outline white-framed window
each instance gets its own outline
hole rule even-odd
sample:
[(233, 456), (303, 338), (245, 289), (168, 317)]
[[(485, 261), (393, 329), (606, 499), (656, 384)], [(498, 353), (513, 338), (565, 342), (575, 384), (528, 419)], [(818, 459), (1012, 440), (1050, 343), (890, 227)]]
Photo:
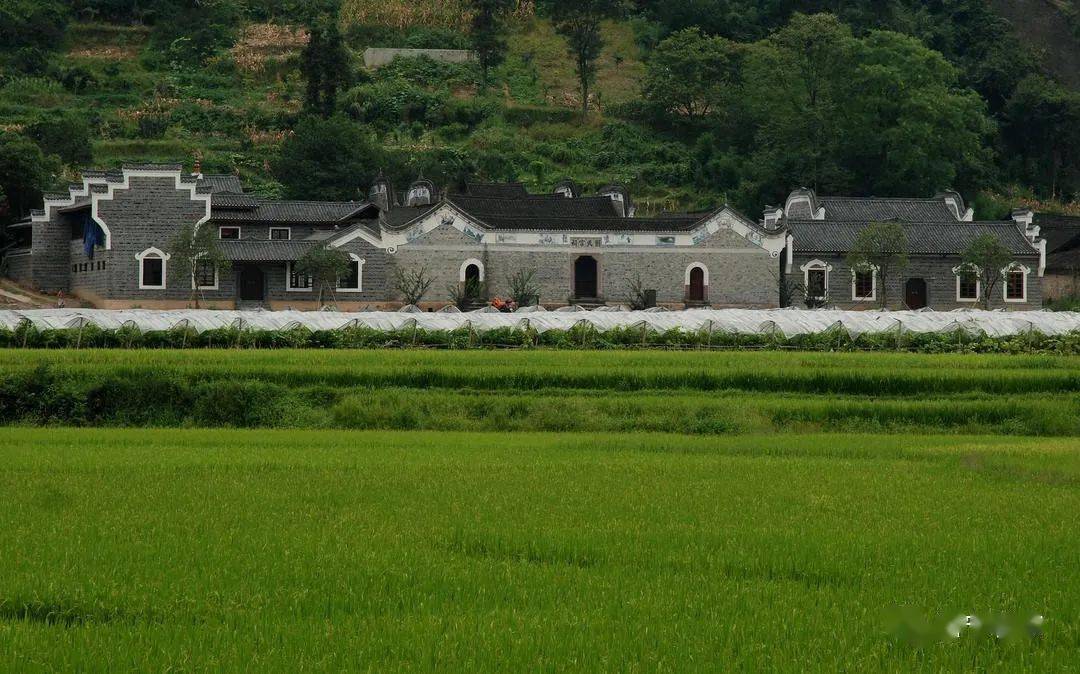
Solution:
[(833, 269), (830, 265), (821, 260), (815, 259), (799, 267), (804, 273), (804, 286), (807, 299), (814, 300), (826, 300), (828, 296), (829, 280), (829, 272)]
[(287, 227), (270, 227), (269, 232), (269, 240), (291, 240), (291, 228)]
[(977, 266), (970, 264), (964, 264), (953, 268), (953, 272), (956, 278), (956, 302), (977, 302), (981, 296), (981, 271)]
[[(468, 280), (470, 273), (476, 278), (477, 282), (482, 283), (485, 278), (485, 269), (483, 264), (480, 260), (473, 258), (463, 262), (459, 269), (459, 282), (464, 283)], [(470, 266), (475, 268), (470, 270)]]
[(851, 270), (852, 276), (852, 301), (876, 301), (877, 279), (878, 268), (872, 264), (864, 267), (854, 268)]
[(219, 229), (219, 239), (226, 240), (237, 240), (241, 238), (241, 228), (238, 226), (221, 226)]
[(219, 286), (218, 270), (216, 265), (211, 261), (207, 260), (197, 260), (195, 265), (193, 282), (196, 288), (204, 290), (217, 290)]
[(309, 274), (301, 274), (294, 269), (295, 262), (287, 262), (285, 279), (286, 283), (286, 291), (291, 292), (311, 292), (313, 283), (312, 278)]
[(167, 262), (170, 256), (154, 246), (143, 251), (135, 256), (139, 266), (139, 289), (158, 289), (162, 290), (166, 288)]
[(350, 270), (347, 276), (338, 279), (337, 288), (338, 292), (358, 292), (362, 291), (362, 271), (365, 260), (360, 258), (356, 255), (350, 253)]
[(1003, 293), (1004, 301), (1010, 303), (1027, 302), (1027, 277), (1031, 270), (1023, 265), (1017, 263), (1013, 263), (1002, 270), (1003, 278)]

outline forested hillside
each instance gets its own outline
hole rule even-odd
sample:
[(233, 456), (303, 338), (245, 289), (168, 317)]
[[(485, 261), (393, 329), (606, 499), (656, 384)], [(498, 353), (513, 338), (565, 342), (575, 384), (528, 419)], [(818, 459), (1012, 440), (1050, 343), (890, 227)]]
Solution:
[[(360, 198), (380, 170), (401, 185), (421, 173), (446, 186), (471, 178), (522, 181), (540, 191), (569, 176), (591, 189), (610, 182), (627, 183), (642, 212), (702, 207), (726, 200), (753, 216), (802, 184), (831, 193), (923, 196), (950, 186), (975, 199), (981, 215), (997, 215), (1021, 199), (1064, 211), (1080, 196), (1080, 96), (1062, 63), (1080, 53), (1074, 4), (1039, 0), (1029, 21), (999, 1), (810, 0), (379, 0), (0, 0), (0, 183), (5, 221), (37, 206), (41, 193), (77, 179), (80, 166), (113, 167), (125, 162), (180, 161), (208, 172), (238, 173), (258, 194), (299, 198)], [(361, 54), (368, 46), (480, 48), (481, 62), (460, 65), (405, 59), (373, 72), (363, 69)], [(1044, 31), (1048, 17), (1061, 19), (1049, 45)]]

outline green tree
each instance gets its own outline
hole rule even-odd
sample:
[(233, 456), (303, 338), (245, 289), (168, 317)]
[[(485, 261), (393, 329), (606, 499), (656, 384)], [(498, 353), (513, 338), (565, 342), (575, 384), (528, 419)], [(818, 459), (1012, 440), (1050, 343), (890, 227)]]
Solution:
[(888, 291), (895, 275), (908, 266), (908, 241), (902, 226), (895, 222), (880, 222), (871, 224), (860, 230), (853, 245), (847, 256), (848, 265), (855, 271), (877, 273), (877, 298), (881, 307), (888, 307)]
[(984, 104), (975, 93), (958, 85), (958, 71), (941, 56), (911, 37), (877, 30), (858, 38), (832, 15), (794, 15), (790, 23), (767, 39), (753, 45), (747, 66), (748, 96), (756, 129), (753, 167), (757, 201), (773, 202), (792, 186), (805, 185), (824, 191), (869, 194), (925, 195), (950, 186), (959, 188), (981, 186), (993, 173), (993, 156), (989, 145), (995, 131)]
[(68, 22), (68, 12), (64, 4), (55, 0), (0, 0), (0, 51), (13, 51), (26, 47), (36, 47), (44, 49), (56, 49), (63, 41)]
[(198, 227), (192, 223), (181, 227), (169, 244), (170, 260), (168, 267), (169, 274), (180, 287), (191, 289), (189, 300), (195, 308), (199, 308), (202, 293), (198, 281), (202, 272), (208, 268), (215, 270), (218, 276), (227, 273), (231, 268), (231, 262), (227, 259), (219, 248), (216, 228), (208, 226)]
[(25, 132), (46, 154), (56, 154), (67, 164), (86, 166), (92, 163), (93, 157), (90, 127), (83, 114), (72, 112), (50, 112), (43, 115), (26, 127)]
[(336, 21), (331, 18), (323, 17), (312, 25), (310, 31), (310, 38), (301, 55), (300, 71), (306, 82), (304, 108), (306, 112), (327, 118), (333, 115), (336, 109), (338, 92), (348, 87), (352, 79), (351, 58), (345, 46)]
[(1080, 193), (1080, 94), (1065, 89), (1055, 82), (1041, 76), (1031, 76), (1021, 82), (1005, 107), (1002, 135), (1009, 152), (1006, 161), (1012, 164), (1013, 172), (1042, 195), (1054, 198), (1060, 195), (1070, 196)]
[(843, 83), (850, 72), (855, 41), (849, 28), (830, 15), (805, 16), (797, 13), (788, 25), (752, 47), (749, 58), (747, 80), (755, 83), (749, 93), (752, 118), (757, 119), (757, 147), (754, 164), (758, 169), (757, 178), (764, 188), (773, 192), (759, 195), (760, 200), (773, 202), (792, 186), (803, 185), (820, 190), (844, 190), (850, 181), (850, 174), (843, 166), (840, 155), (842, 111), (848, 103)]
[(272, 163), (273, 175), (282, 183), (286, 198), (317, 200), (351, 200), (363, 196), (383, 162), (382, 150), (373, 143), (367, 130), (343, 116), (336, 116), (326, 119), (305, 115), (297, 124), (292, 134), (284, 141), (277, 157)]
[(854, 189), (860, 193), (926, 195), (952, 185), (959, 188), (983, 185), (990, 174), (993, 159), (989, 144), (996, 129), (987, 115), (986, 106), (974, 91), (958, 87), (958, 71), (941, 56), (914, 38), (886, 31), (874, 31), (854, 44), (850, 69), (841, 82), (844, 103), (838, 143), (842, 164), (854, 178)]
[(317, 290), (317, 301), (321, 309), (326, 296), (334, 297), (339, 279), (349, 274), (350, 260), (347, 254), (339, 249), (326, 246), (313, 246), (296, 262), (296, 268), (299, 273), (312, 277), (312, 284)]
[(507, 50), (504, 21), (505, 14), (512, 8), (511, 0), (471, 0), (472, 16), (470, 36), (471, 45), (481, 69), (481, 87), (486, 89), (489, 83), (489, 71), (504, 61)]
[(643, 92), (646, 99), (658, 106), (692, 121), (725, 109), (742, 84), (743, 46), (721, 37), (706, 37), (696, 28), (689, 28), (675, 33), (659, 43), (648, 60)]
[(236, 32), (242, 17), (239, 4), (233, 0), (175, 0), (155, 4), (156, 13), (150, 43), (152, 49), (145, 58), (153, 60), (159, 58), (176, 68), (189, 69), (201, 67), (214, 56), (235, 43)]
[(595, 80), (597, 66), (596, 62), (602, 52), (604, 44), (601, 29), (602, 20), (620, 15), (624, 8), (623, 0), (546, 0), (545, 5), (557, 33), (564, 37), (572, 57), (580, 88), (583, 119), (587, 116), (590, 90)]
[(983, 234), (973, 239), (962, 256), (962, 270), (977, 274), (981, 285), (981, 303), (985, 309), (990, 309), (990, 301), (994, 288), (1003, 276), (1003, 271), (1012, 259), (1012, 254), (996, 237), (990, 234)]
[(40, 207), (43, 191), (55, 182), (60, 168), (58, 160), (53, 156), (45, 155), (35, 143), (21, 134), (0, 131), (0, 191), (6, 194), (8, 221), (24, 217), (33, 208)]

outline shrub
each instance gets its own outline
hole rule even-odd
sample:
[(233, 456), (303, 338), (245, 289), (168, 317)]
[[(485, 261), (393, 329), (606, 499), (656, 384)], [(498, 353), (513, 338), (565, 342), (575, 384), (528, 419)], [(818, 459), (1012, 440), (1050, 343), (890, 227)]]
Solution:
[(539, 106), (515, 106), (503, 110), (503, 117), (506, 122), (513, 125), (527, 127), (540, 123), (568, 123), (578, 119), (579, 113), (575, 109)]
[(45, 114), (26, 127), (26, 135), (33, 139), (45, 153), (58, 155), (66, 164), (90, 165), (93, 160), (90, 126), (85, 115), (75, 112)]

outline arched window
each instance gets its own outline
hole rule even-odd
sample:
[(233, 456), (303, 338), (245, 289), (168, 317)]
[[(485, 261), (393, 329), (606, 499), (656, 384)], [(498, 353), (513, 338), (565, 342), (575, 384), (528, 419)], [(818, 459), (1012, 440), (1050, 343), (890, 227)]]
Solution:
[(483, 263), (477, 259), (469, 259), (463, 262), (459, 270), (459, 280), (462, 284), (474, 279), (478, 283), (482, 283), (485, 278), (485, 272)]
[(166, 289), (166, 265), (170, 256), (157, 248), (152, 247), (143, 251), (135, 256), (139, 266), (139, 289)]
[(1027, 302), (1027, 277), (1030, 272), (1030, 268), (1018, 263), (1012, 263), (1002, 270), (1003, 278), (1003, 289), (1004, 301), (1009, 303), (1022, 302)]
[(695, 262), (688, 266), (686, 270), (684, 282), (687, 301), (694, 302), (705, 302), (707, 299), (707, 291), (709, 282), (708, 271), (707, 267), (703, 263)]
[(828, 295), (830, 265), (821, 260), (815, 259), (799, 267), (804, 273), (804, 287), (807, 301), (822, 302), (827, 301)]

